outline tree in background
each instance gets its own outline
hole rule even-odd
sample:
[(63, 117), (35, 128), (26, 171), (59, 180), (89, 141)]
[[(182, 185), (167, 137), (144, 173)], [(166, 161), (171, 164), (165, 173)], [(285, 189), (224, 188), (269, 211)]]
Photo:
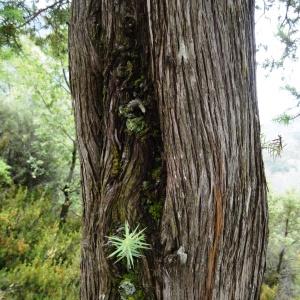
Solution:
[(267, 265), (265, 277), (265, 283), (275, 291), (273, 299), (296, 299), (300, 296), (299, 284), (300, 276), (299, 278), (300, 262), (299, 258), (300, 230), (300, 195), (294, 191), (290, 191), (282, 195), (275, 195), (271, 193), (269, 197), (270, 225), (271, 231), (270, 230), (269, 245), (267, 255)]
[[(12, 110), (12, 105), (8, 106), (1, 103), (0, 108), (0, 117), (2, 122), (0, 136), (0, 155), (10, 167), (13, 180), (16, 184), (22, 184), (31, 187), (43, 184), (49, 183), (57, 177), (55, 165), (53, 165), (54, 159), (54, 148), (47, 137), (37, 135), (38, 128), (32, 123), (32, 119), (29, 112), (23, 111), (21, 115), (16, 108)], [(46, 147), (53, 151), (45, 151)]]
[[(93, 1), (73, 0), (69, 45), (72, 94), (75, 102), (75, 114), (82, 175), (83, 203), (83, 234), (81, 276), (81, 299), (119, 299), (122, 278), (131, 276), (131, 288), (127, 292), (127, 298), (135, 299), (142, 289), (145, 299), (258, 299), (265, 261), (267, 226), (266, 187), (262, 162), (255, 82), (254, 1), (215, 2), (185, 1), (172, 2), (168, 1)], [(152, 247), (130, 272), (121, 262), (115, 263), (108, 257), (111, 250), (107, 242), (107, 235), (117, 234), (120, 227), (127, 220), (132, 227), (141, 224), (146, 227), (147, 241)]]
[(64, 198), (62, 208), (61, 219), (64, 224), (71, 203), (78, 202), (79, 186), (79, 176), (77, 160), (77, 152), (75, 139), (73, 114), (69, 90), (60, 59), (47, 55), (47, 51), (43, 51), (27, 38), (22, 37), (22, 52), (17, 54), (11, 53), (0, 65), (0, 112), (2, 123), (0, 134), (0, 154), (11, 167), (14, 183), (32, 187), (40, 185), (47, 185), (57, 192), (61, 190)]

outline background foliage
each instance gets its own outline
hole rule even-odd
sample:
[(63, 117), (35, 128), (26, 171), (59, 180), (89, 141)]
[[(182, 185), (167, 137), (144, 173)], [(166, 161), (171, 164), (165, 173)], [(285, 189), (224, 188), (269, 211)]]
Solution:
[(268, 198), (270, 219), (269, 224), (270, 231), (269, 238), (269, 242), (267, 254), (267, 263), (265, 275), (265, 284), (263, 287), (263, 291), (266, 296), (262, 295), (262, 299), (300, 299), (300, 212), (300, 194), (295, 191), (287, 191), (285, 194), (277, 195), (270, 193)]
[(0, 204), (1, 211), (0, 216), (0, 286), (1, 290), (0, 297), (2, 299), (78, 299), (79, 269), (79, 249), (80, 225), (79, 218), (72, 216), (65, 225), (63, 229), (59, 228), (59, 220), (58, 216), (59, 208), (49, 193), (42, 189), (38, 189), (31, 191), (24, 187), (20, 187), (12, 186), (1, 195)]

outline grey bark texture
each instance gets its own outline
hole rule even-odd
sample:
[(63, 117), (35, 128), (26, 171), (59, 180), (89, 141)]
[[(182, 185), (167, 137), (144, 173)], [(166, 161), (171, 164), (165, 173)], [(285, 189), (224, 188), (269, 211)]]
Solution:
[[(83, 230), (81, 276), (81, 299), (120, 299), (120, 281), (126, 270), (122, 264), (115, 264), (107, 257), (111, 250), (107, 244), (107, 236), (116, 232), (126, 219), (133, 226), (139, 223), (147, 229), (147, 240), (152, 246), (152, 250), (147, 252), (134, 271), (138, 278), (137, 289), (142, 290), (144, 299), (188, 300), (193, 299), (258, 299), (265, 263), (267, 224), (266, 184), (264, 174), (260, 141), (260, 130), (257, 103), (255, 69), (254, 0), (226, 0), (210, 1), (188, 0), (127, 0), (73, 0), (69, 39), (71, 88), (75, 104), (75, 116), (82, 175), (83, 217)], [(163, 207), (154, 215), (153, 207)]]

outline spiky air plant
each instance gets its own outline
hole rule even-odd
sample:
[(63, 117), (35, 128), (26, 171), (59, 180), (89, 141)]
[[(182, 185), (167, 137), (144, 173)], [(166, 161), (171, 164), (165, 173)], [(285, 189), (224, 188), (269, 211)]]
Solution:
[(125, 258), (126, 258), (127, 265), (127, 269), (130, 269), (134, 267), (134, 259), (142, 256), (142, 251), (146, 249), (150, 249), (150, 245), (145, 242), (145, 236), (144, 234), (145, 228), (139, 231), (138, 232), (139, 225), (130, 233), (130, 228), (128, 223), (126, 220), (124, 227), (122, 228), (124, 233), (122, 237), (116, 236), (109, 236), (108, 239), (111, 245), (112, 245), (117, 249), (107, 257), (109, 258), (114, 257), (118, 259), (114, 262), (117, 262)]

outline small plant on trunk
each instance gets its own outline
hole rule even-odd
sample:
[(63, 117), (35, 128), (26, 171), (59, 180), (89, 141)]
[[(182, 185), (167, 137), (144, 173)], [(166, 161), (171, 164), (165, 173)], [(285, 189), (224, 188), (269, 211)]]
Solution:
[(114, 262), (117, 262), (125, 258), (127, 265), (127, 269), (130, 269), (134, 267), (134, 259), (142, 256), (142, 251), (146, 249), (150, 249), (150, 245), (145, 242), (145, 236), (144, 234), (145, 228), (139, 231), (138, 232), (139, 225), (131, 232), (128, 222), (125, 222), (123, 229), (122, 227), (124, 233), (122, 237), (116, 236), (109, 236), (108, 239), (111, 244), (117, 249), (107, 257), (109, 258), (114, 257), (118, 259)]

